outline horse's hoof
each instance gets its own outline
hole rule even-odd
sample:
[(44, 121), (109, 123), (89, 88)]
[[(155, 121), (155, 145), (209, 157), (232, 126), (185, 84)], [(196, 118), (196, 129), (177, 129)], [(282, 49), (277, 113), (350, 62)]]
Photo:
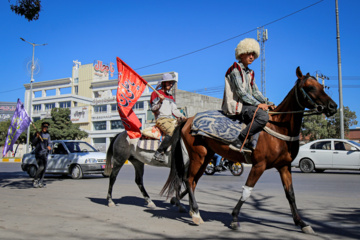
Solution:
[(190, 211), (190, 215), (192, 218), (193, 223), (197, 225), (203, 224), (204, 222), (199, 213), (196, 213), (192, 211)]
[(177, 205), (178, 201), (179, 200), (175, 197), (172, 197), (170, 201), (171, 205)]
[(186, 213), (187, 211), (188, 210), (184, 207), (186, 206), (183, 206), (181, 203), (178, 207), (179, 212), (182, 213)]
[(114, 202), (113, 201), (109, 201), (108, 203), (108, 207), (115, 207), (116, 206)]
[(236, 221), (236, 223), (234, 220), (232, 223), (231, 221), (230, 227), (234, 230), (236, 230), (240, 228), (240, 223)]
[(153, 203), (154, 202), (150, 200), (150, 201), (147, 202), (147, 206), (148, 208), (155, 209), (156, 207), (157, 206)]
[(315, 234), (315, 233), (311, 226), (305, 226), (307, 227), (303, 227), (302, 230), (304, 233), (309, 234)]

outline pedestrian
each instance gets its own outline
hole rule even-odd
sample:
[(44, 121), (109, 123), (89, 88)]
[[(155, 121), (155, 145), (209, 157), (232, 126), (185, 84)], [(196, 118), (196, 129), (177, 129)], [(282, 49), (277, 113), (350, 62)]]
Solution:
[(161, 81), (160, 80), (156, 89), (159, 93), (159, 96), (155, 91), (151, 95), (150, 103), (151, 105), (151, 109), (155, 116), (156, 122), (156, 126), (162, 131), (165, 136), (162, 141), (159, 147), (155, 153), (153, 159), (160, 162), (164, 162), (164, 152), (169, 146), (171, 142), (171, 137), (175, 128), (176, 124), (175, 118), (183, 122), (186, 118), (177, 108), (174, 97), (171, 94), (171, 90), (176, 80), (170, 73), (164, 73)]
[(50, 125), (48, 122), (43, 122), (41, 126), (41, 132), (37, 132), (32, 142), (33, 146), (35, 146), (35, 156), (38, 166), (38, 168), (34, 178), (33, 187), (36, 188), (42, 188), (46, 186), (44, 182), (44, 177), (47, 165), (47, 159), (49, 152), (52, 148), (52, 144), (50, 135), (48, 131), (48, 129)]
[[(267, 104), (267, 100), (259, 90), (255, 82), (254, 71), (248, 67), (255, 59), (259, 57), (260, 49), (258, 42), (254, 39), (250, 38), (246, 38), (240, 42), (235, 50), (235, 56), (238, 61), (233, 64), (227, 71), (225, 75), (225, 86), (222, 106), (222, 110), (228, 117), (239, 120), (247, 125), (247, 127), (243, 129), (238, 137), (230, 146), (231, 149), (236, 150), (240, 150), (248, 133), (248, 139), (255, 134), (262, 130), (268, 121), (269, 117), (266, 111), (269, 109), (274, 109), (274, 105)], [(251, 128), (249, 132), (250, 122), (251, 122), (257, 108), (258, 108)], [(255, 146), (247, 146), (250, 148), (243, 147), (242, 151), (248, 151)]]

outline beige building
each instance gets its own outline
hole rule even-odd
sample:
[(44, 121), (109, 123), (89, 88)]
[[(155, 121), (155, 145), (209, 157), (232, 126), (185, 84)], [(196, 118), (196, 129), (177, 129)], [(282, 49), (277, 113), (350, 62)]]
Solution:
[[(87, 141), (102, 151), (105, 152), (113, 137), (124, 129), (117, 110), (116, 95), (118, 85), (118, 81), (115, 75), (114, 63), (105, 64), (101, 61), (83, 65), (75, 60), (72, 69), (72, 77), (32, 83), (32, 117), (34, 121), (51, 117), (51, 108), (70, 108), (71, 112), (71, 121), (76, 124), (79, 124), (81, 129), (86, 131), (89, 135)], [(177, 104), (188, 116), (192, 116), (197, 112), (204, 111), (208, 109), (220, 109), (221, 99), (201, 95), (184, 91), (176, 91), (176, 86), (174, 87)], [(154, 117), (151, 111), (149, 102), (152, 91), (150, 87), (146, 87), (142, 95), (133, 107), (134, 111), (142, 124), (143, 128), (154, 124)], [(141, 76), (154, 88), (164, 73)], [(29, 110), (30, 84), (25, 84), (25, 107)], [(178, 80), (178, 72), (166, 72), (171, 74)]]

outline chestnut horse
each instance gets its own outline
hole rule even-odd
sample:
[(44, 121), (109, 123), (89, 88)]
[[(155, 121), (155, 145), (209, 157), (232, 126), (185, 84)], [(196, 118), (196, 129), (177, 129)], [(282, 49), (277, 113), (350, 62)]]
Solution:
[[(290, 205), (292, 216), (296, 226), (300, 226), (303, 232), (308, 233), (314, 233), (311, 227), (304, 222), (301, 218), (296, 205), (294, 192), (292, 182), (291, 167), (291, 163), (298, 153), (299, 147), (299, 140), (300, 128), (306, 107), (317, 114), (324, 113), (327, 117), (335, 114), (337, 110), (337, 104), (325, 93), (322, 85), (313, 77), (308, 74), (304, 76), (299, 67), (295, 70), (298, 78), (294, 86), (282, 102), (274, 111), (270, 113), (270, 119), (266, 126), (270, 131), (261, 131), (257, 145), (251, 156), (252, 167), (242, 192), (241, 197), (232, 212), (232, 221), (230, 226), (234, 229), (239, 228), (238, 215), (243, 204), (250, 196), (253, 188), (265, 170), (272, 168), (276, 168), (280, 175), (287, 199)], [(194, 223), (197, 224), (203, 223), (199, 213), (199, 208), (195, 198), (194, 192), (198, 181), (203, 174), (209, 162), (215, 153), (217, 153), (225, 158), (234, 162), (245, 162), (244, 156), (241, 152), (231, 150), (228, 145), (212, 138), (208, 137), (191, 135), (191, 127), (194, 117), (187, 119), (185, 124), (176, 129), (176, 131), (182, 131), (178, 135), (180, 139), (174, 140), (172, 148), (172, 167), (167, 181), (162, 189), (161, 194), (166, 193), (168, 197), (176, 193), (178, 201), (189, 192), (189, 198), (190, 214)], [(190, 160), (188, 167), (183, 165), (182, 154), (180, 146), (185, 144)], [(180, 190), (183, 183), (185, 184), (185, 191), (180, 194)]]

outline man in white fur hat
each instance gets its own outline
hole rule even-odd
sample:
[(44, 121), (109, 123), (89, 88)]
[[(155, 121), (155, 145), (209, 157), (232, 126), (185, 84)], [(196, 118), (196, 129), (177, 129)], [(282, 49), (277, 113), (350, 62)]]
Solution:
[(171, 90), (176, 80), (171, 74), (165, 73), (162, 78), (159, 82), (156, 88), (160, 94), (159, 96), (155, 91), (151, 95), (150, 103), (151, 105), (151, 109), (155, 116), (156, 122), (156, 126), (160, 128), (163, 133), (166, 134), (162, 141), (153, 158), (154, 159), (160, 162), (164, 162), (164, 153), (171, 143), (170, 140), (176, 125), (176, 121), (174, 118), (181, 120), (185, 120), (185, 117), (177, 108), (174, 97), (171, 94)]
[[(225, 75), (225, 86), (222, 107), (222, 111), (231, 118), (237, 119), (247, 124), (246, 128), (242, 130), (238, 138), (230, 146), (231, 149), (236, 150), (240, 150), (248, 132), (249, 132), (248, 139), (255, 134), (262, 130), (270, 118), (266, 112), (269, 108), (272, 109), (276, 106), (266, 104), (267, 100), (262, 94), (255, 83), (254, 71), (247, 67), (260, 55), (260, 48), (258, 43), (255, 39), (247, 38), (239, 42), (235, 51), (235, 56), (238, 61), (233, 64), (227, 71)], [(250, 130), (249, 130), (251, 121), (258, 106), (259, 107)], [(250, 151), (250, 149), (243, 147), (242, 151)]]

